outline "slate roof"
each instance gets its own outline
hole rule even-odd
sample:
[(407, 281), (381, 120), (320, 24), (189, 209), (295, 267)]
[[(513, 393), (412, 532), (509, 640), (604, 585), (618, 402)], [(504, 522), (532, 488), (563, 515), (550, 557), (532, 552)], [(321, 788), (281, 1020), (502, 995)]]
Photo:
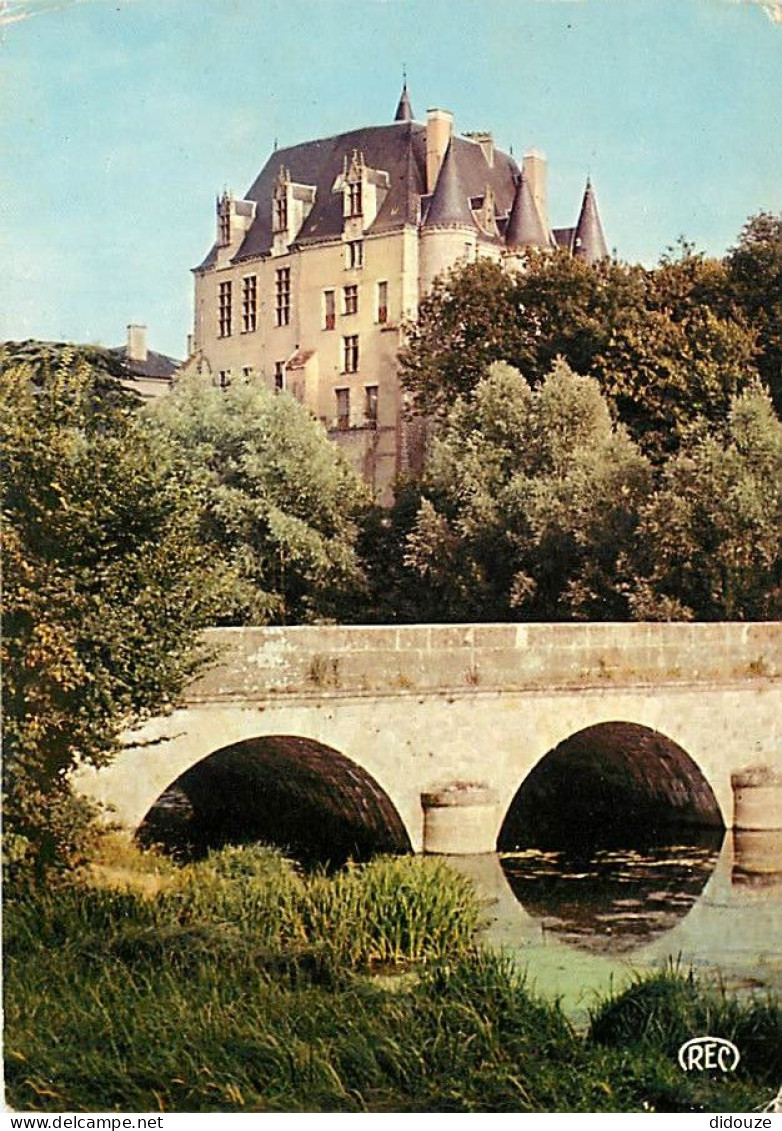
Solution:
[(182, 364), (180, 360), (149, 350), (145, 361), (127, 359), (127, 346), (112, 347), (109, 352), (121, 358), (130, 372), (138, 376), (153, 378), (158, 378), (170, 380)]
[[(315, 187), (314, 203), (294, 241), (294, 247), (341, 241), (343, 230), (343, 193), (334, 189), (354, 151), (361, 155), (367, 168), (387, 173), (389, 189), (368, 232), (373, 233), (391, 232), (407, 225), (440, 226), (464, 226), (479, 230), (483, 239), (512, 247), (551, 246), (551, 240), (592, 263), (608, 253), (592, 187), (588, 180), (577, 227), (544, 230), (530, 187), (513, 157), (496, 148), (490, 150), (491, 164), (484, 146), (470, 137), (452, 136), (433, 194), (426, 194), (426, 126), (413, 120), (409, 95), (404, 85), (394, 123), (352, 130), (332, 137), (298, 144), (273, 152), (243, 199), (256, 203), (255, 216), (233, 256), (234, 264), (268, 255), (272, 247), (272, 197), (282, 166), (294, 184)], [(480, 229), (470, 205), (477, 209), (482, 204), (488, 187), (493, 195), (498, 234), (487, 233)], [(216, 263), (218, 247), (215, 243), (196, 271), (207, 270)], [(235, 206), (246, 211), (248, 207), (238, 200)]]
[(608, 250), (598, 212), (596, 200), (590, 179), (587, 179), (581, 210), (575, 231), (571, 250), (574, 256), (592, 263), (608, 256)]
[[(342, 175), (345, 156), (349, 159), (354, 150), (363, 155), (366, 166), (389, 173), (389, 190), (369, 231), (374, 232), (392, 231), (419, 222), (421, 198), (426, 193), (426, 126), (412, 121), (400, 121), (392, 124), (357, 129), (329, 138), (303, 143), (274, 151), (247, 192), (246, 199), (257, 202), (256, 216), (233, 258), (235, 263), (268, 254), (272, 245), (272, 196), (281, 165), (289, 170), (291, 182), (316, 186), (314, 204), (294, 243), (301, 245), (340, 240), (343, 228), (343, 205), (341, 193), (332, 191), (335, 181)], [(498, 216), (507, 215), (511, 207), (519, 170), (514, 158), (495, 148), (493, 166), (489, 165), (480, 144), (454, 135), (450, 145), (465, 198), (482, 197), (488, 184), (493, 190)], [(206, 270), (217, 261), (216, 242), (196, 270)]]
[(510, 215), (505, 232), (505, 242), (509, 249), (518, 249), (528, 247), (537, 247), (544, 248), (550, 246), (550, 236), (545, 230), (526, 174), (522, 170), (522, 175), (518, 182)]
[(422, 225), (423, 229), (462, 227), (475, 230), (477, 226), (470, 205), (470, 196), (466, 191), (462, 181), (456, 149), (452, 138), (444, 156), (434, 191), (431, 197)]
[(414, 115), (406, 84), (406, 82), (403, 87), (399, 102), (396, 111), (394, 121), (410, 121), (414, 120)]

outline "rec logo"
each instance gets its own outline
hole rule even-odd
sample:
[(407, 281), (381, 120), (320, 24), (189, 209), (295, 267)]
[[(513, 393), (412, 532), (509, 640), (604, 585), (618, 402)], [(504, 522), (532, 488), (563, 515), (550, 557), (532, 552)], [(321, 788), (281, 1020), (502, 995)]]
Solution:
[(689, 1039), (678, 1050), (678, 1061), (681, 1068), (685, 1071), (718, 1069), (723, 1072), (731, 1072), (735, 1070), (740, 1060), (740, 1051), (733, 1042), (725, 1038), (706, 1035)]

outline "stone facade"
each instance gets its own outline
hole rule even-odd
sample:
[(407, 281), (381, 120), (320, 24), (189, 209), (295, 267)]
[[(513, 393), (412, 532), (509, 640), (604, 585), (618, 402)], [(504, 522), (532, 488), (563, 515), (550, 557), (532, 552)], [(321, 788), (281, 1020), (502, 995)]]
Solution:
[(285, 388), (310, 409), (343, 448), (382, 501), (388, 501), (393, 477), (409, 465), (412, 450), (406, 433), (397, 364), (405, 320), (415, 318), (419, 301), (438, 275), (481, 254), (515, 267), (524, 247), (562, 245), (590, 261), (607, 253), (592, 188), (588, 185), (576, 227), (549, 229), (545, 160), (538, 152), (527, 153), (520, 168), (513, 157), (496, 148), (489, 133), (456, 136), (450, 112), (432, 108), (425, 123), (416, 123), (405, 88), (393, 124), (367, 128), (275, 151), (241, 201), (226, 192), (216, 200), (217, 239), (204, 261), (195, 270), (195, 317), (187, 365), (209, 372), (217, 384), (256, 378), (279, 390)]

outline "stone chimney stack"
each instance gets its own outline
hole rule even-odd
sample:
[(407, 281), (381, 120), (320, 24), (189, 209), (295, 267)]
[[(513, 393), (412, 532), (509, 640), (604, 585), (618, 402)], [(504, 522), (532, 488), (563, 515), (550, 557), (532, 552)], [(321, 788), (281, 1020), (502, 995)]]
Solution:
[(442, 163), (451, 138), (453, 121), (453, 115), (448, 111), (435, 108), (427, 110), (426, 141), (426, 190), (431, 194), (434, 190)]
[(138, 324), (130, 324), (127, 328), (127, 361), (145, 362), (147, 358), (146, 331), (146, 326)]
[(534, 149), (528, 151), (523, 158), (523, 168), (545, 232), (549, 234), (550, 230), (547, 206), (547, 160), (544, 154)]

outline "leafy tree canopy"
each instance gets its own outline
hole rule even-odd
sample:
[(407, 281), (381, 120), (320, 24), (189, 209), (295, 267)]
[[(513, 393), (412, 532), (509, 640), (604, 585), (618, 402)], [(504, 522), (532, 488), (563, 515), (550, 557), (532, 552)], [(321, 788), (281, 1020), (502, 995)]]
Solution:
[(782, 617), (782, 427), (765, 392), (754, 388), (733, 399), (726, 424), (718, 433), (694, 439), (665, 466), (659, 491), (642, 508), (637, 541), (630, 571), (633, 615), (639, 619), (762, 620)]
[(6, 826), (43, 869), (65, 851), (76, 833), (68, 776), (78, 764), (101, 765), (116, 751), (121, 730), (134, 719), (168, 706), (198, 664), (197, 631), (212, 618), (220, 599), (219, 586), (198, 539), (198, 510), (185, 469), (138, 415), (113, 373), (113, 360), (87, 349), (27, 344), (0, 348), (0, 422), (3, 456), (4, 635), (3, 640), (5, 732), (4, 782)]
[(443, 619), (553, 620), (583, 618), (609, 619), (625, 617), (630, 613), (617, 579), (617, 564), (632, 542), (638, 510), (650, 491), (650, 466), (621, 427), (613, 426), (608, 406), (595, 381), (575, 374), (561, 361), (536, 390), (511, 366), (496, 363), (470, 396), (456, 399), (433, 446), (424, 481), (424, 498), (408, 546), (408, 561), (438, 598)]
[(727, 264), (704, 258), (685, 243), (652, 270), (605, 260), (592, 266), (563, 252), (528, 252), (524, 270), (513, 274), (486, 260), (460, 267), (437, 283), (422, 305), (401, 355), (401, 376), (416, 411), (441, 418), (457, 396), (471, 393), (492, 361), (503, 359), (521, 370), (533, 387), (541, 382), (559, 356), (577, 373), (595, 377), (632, 435), (656, 463), (677, 448), (695, 420), (725, 421), (731, 397), (757, 379), (757, 326), (748, 304), (737, 303)]
[(728, 277), (732, 297), (750, 322), (757, 330), (760, 349), (758, 365), (761, 376), (768, 386), (778, 415), (782, 416), (782, 214), (776, 215), (762, 212), (750, 218), (743, 229), (736, 247), (731, 250), (727, 259)]
[(155, 402), (148, 410), (155, 427), (179, 448), (199, 486), (202, 510), (201, 535), (232, 578), (231, 599), (222, 619), (230, 623), (279, 623), (344, 618), (363, 589), (364, 579), (356, 548), (358, 518), (369, 501), (364, 485), (320, 426), (302, 405), (286, 394), (276, 395), (257, 382), (239, 383), (221, 391), (205, 377), (195, 374), (179, 381), (170, 395)]

